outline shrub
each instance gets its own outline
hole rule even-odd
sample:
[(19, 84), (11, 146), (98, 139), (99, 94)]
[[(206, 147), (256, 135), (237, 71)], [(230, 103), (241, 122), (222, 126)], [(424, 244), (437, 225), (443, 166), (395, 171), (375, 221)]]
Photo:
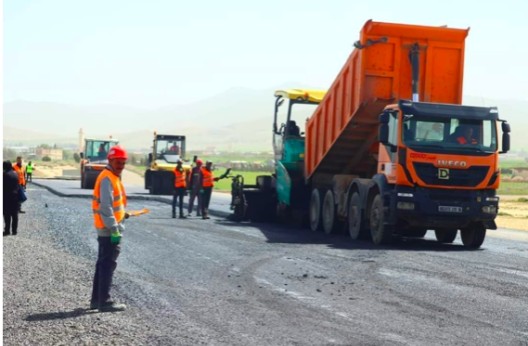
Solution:
[(51, 160), (52, 159), (48, 156), (44, 156), (42, 159), (42, 161), (46, 162), (50, 162)]

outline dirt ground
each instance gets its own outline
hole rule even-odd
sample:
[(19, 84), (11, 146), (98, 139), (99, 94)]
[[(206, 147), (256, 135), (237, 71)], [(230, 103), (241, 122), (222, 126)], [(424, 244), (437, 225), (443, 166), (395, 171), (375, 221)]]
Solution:
[[(500, 214), (496, 220), (498, 227), (503, 228), (522, 230), (528, 231), (528, 202), (520, 202), (519, 198), (528, 198), (528, 196), (515, 196), (509, 195), (507, 196), (501, 196), (500, 207)], [(33, 175), (36, 178), (48, 178), (61, 177), (63, 174), (63, 170), (72, 171), (80, 168), (77, 166), (56, 166), (52, 164), (36, 166)], [(123, 174), (123, 182), (136, 185), (143, 185), (143, 178), (133, 172), (125, 170)]]

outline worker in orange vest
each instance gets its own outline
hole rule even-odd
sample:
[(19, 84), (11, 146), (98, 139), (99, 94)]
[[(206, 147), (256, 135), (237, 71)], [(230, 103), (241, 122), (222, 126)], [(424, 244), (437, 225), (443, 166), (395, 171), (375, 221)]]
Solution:
[(97, 309), (102, 312), (111, 311), (122, 311), (126, 309), (126, 305), (116, 303), (110, 299), (110, 289), (120, 250), (121, 233), (125, 228), (124, 222), (128, 215), (125, 210), (127, 199), (124, 187), (121, 181), (121, 174), (128, 158), (127, 152), (120, 146), (116, 145), (110, 149), (107, 156), (108, 164), (97, 178), (93, 192), (92, 208), (95, 226), (98, 236), (98, 256), (93, 283), (92, 295), (90, 309)]
[[(18, 156), (15, 163), (13, 164), (13, 168), (18, 177), (19, 184), (25, 191), (26, 187), (25, 172), (22, 163), (22, 157)], [(19, 213), (24, 213), (26, 212), (21, 209), (21, 203), (19, 206)]]
[(179, 199), (179, 218), (183, 219), (187, 217), (183, 213), (183, 201), (186, 190), (187, 184), (187, 172), (182, 166), (183, 163), (181, 159), (179, 159), (175, 168), (174, 169), (175, 180), (174, 184), (175, 188), (173, 196), (172, 207), (172, 218), (176, 218), (176, 213), (175, 208), (176, 210), (177, 199)]
[(202, 191), (201, 189), (202, 197), (202, 219), (210, 219), (208, 209), (214, 185), (214, 182), (220, 180), (214, 177), (214, 173), (212, 171), (212, 162), (207, 160), (205, 167), (201, 168), (202, 176)]
[(24, 169), (22, 164), (22, 160), (21, 156), (19, 156), (16, 158), (16, 162), (17, 163), (13, 164), (13, 168), (17, 174), (19, 179), (19, 184), (23, 187), (25, 188), (26, 186), (25, 175)]

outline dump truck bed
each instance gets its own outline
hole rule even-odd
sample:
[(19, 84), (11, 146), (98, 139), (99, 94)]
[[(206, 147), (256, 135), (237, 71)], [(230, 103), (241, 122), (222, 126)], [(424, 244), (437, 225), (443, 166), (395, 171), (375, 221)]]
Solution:
[(419, 101), (460, 104), (462, 100), (463, 72), (465, 39), (470, 29), (462, 29), (386, 23), (368, 21), (361, 30), (359, 41), (322, 101), (306, 125), (305, 158), (305, 176), (308, 180), (314, 173), (367, 175), (375, 171), (377, 162), (375, 158), (377, 147), (378, 116), (386, 105), (400, 100), (412, 98), (412, 70), (409, 54), (415, 48), (418, 52), (419, 71), (418, 82)]

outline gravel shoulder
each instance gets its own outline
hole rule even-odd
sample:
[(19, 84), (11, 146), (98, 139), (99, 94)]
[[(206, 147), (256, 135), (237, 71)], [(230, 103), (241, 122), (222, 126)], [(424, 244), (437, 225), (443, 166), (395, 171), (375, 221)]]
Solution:
[[(96, 241), (92, 230), (75, 230), (75, 225), (67, 223), (72, 219), (70, 210), (65, 210), (64, 219), (51, 220), (44, 205), (46, 200), (36, 196), (30, 189), (28, 202), (24, 203), (25, 214), (21, 214), (18, 236), (3, 237), (3, 345), (179, 345), (204, 344), (201, 334), (176, 317), (160, 325), (151, 323), (154, 317), (135, 307), (128, 308), (126, 312), (104, 313), (88, 310), (89, 300), (96, 256)], [(86, 232), (85, 236), (91, 240), (94, 247), (79, 249), (79, 252), (87, 252), (89, 256), (74, 256), (71, 251), (56, 245), (68, 242), (69, 232)], [(115, 287), (111, 292), (116, 300), (124, 301), (124, 295)], [(173, 324), (175, 330), (171, 333), (167, 333), (167, 325)], [(120, 282), (128, 280), (120, 276)]]

